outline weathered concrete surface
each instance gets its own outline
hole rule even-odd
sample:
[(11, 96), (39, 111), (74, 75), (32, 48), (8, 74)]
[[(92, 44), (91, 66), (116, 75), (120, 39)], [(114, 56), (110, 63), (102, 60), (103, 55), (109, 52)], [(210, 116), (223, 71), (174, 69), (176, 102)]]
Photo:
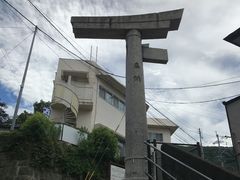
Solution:
[(226, 111), (228, 120), (228, 122), (230, 130), (233, 147), (235, 155), (237, 160), (238, 165), (238, 169), (240, 172), (240, 112), (239, 114), (240, 108), (240, 96), (239, 96), (235, 98), (223, 103), (225, 106)]
[(169, 31), (176, 30), (178, 29), (181, 20), (183, 9), (168, 11), (164, 12), (147, 14), (139, 15), (128, 16), (124, 16), (92, 17), (93, 16), (88, 17), (84, 16), (85, 17), (77, 16), (71, 18), (71, 22), (73, 27), (73, 31), (76, 38), (87, 38), (110, 39), (125, 39), (127, 34), (129, 30), (134, 29), (138, 29), (141, 33), (142, 39), (147, 39), (166, 38)]
[(25, 160), (17, 160), (9, 159), (8, 155), (4, 153), (0, 153), (0, 180), (77, 180), (72, 178), (71, 178), (54, 171), (48, 170), (38, 170), (31, 167), (30, 168), (29, 161)]
[(163, 64), (167, 62), (167, 54), (166, 50), (146, 49), (142, 48), (141, 41), (143, 39), (149, 39), (166, 38), (169, 31), (177, 30), (181, 20), (183, 9), (178, 10), (141, 15), (127, 16), (94, 17), (72, 17), (71, 21), (74, 33), (76, 38), (120, 39), (126, 39), (127, 49), (126, 72), (126, 151), (125, 166), (126, 170), (125, 175), (126, 179), (131, 180), (143, 180), (148, 179), (145, 174), (147, 164), (143, 157), (146, 155), (146, 149), (144, 142), (147, 138), (146, 106), (145, 105), (144, 79), (143, 74), (143, 57), (142, 53), (144, 53), (145, 60), (149, 62), (161, 63)]
[(126, 71), (126, 152), (125, 163), (126, 173), (125, 175), (127, 179), (146, 179), (145, 171), (147, 170), (147, 163), (144, 157), (146, 154), (146, 147), (142, 141), (147, 140), (147, 134), (146, 111), (145, 101), (144, 82), (143, 69), (142, 54), (141, 35), (139, 31), (135, 30), (130, 30), (126, 37), (127, 50)]
[(145, 47), (143, 45), (142, 50), (143, 58), (143, 62), (158, 63), (162, 64), (166, 64), (168, 61), (168, 54), (166, 49), (153, 48)]

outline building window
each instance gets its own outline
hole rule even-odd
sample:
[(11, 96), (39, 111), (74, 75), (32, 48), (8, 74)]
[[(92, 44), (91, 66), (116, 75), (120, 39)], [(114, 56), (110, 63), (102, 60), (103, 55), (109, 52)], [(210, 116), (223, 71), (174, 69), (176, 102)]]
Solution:
[(148, 139), (151, 141), (153, 141), (155, 138), (156, 140), (157, 141), (163, 142), (163, 137), (162, 133), (157, 133), (149, 132), (148, 135)]
[(107, 102), (119, 110), (124, 112), (125, 110), (125, 103), (119, 99), (119, 98), (115, 96), (111, 93), (109, 92), (101, 86), (99, 86), (99, 96), (105, 100)]

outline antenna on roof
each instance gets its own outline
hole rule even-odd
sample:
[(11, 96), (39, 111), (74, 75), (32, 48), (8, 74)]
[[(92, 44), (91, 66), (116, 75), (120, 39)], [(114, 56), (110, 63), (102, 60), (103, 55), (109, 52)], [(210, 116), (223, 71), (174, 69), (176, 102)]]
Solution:
[(90, 62), (92, 58), (92, 46), (91, 44), (90, 53), (90, 60), (89, 58)]
[(95, 60), (96, 58), (96, 64), (97, 62), (98, 50), (98, 46), (96, 46), (96, 56)]

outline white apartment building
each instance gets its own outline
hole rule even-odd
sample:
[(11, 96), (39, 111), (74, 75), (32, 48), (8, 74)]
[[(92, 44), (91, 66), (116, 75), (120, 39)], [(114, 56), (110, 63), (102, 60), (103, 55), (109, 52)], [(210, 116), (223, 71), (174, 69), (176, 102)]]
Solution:
[[(101, 68), (93, 61), (87, 61), (87, 62), (71, 59), (60, 59), (54, 82), (54, 88), (52, 98), (52, 106), (51, 119), (56, 122), (64, 123), (77, 128), (85, 128), (91, 132), (93, 128), (100, 126), (104, 126), (114, 131), (120, 139), (124, 139), (125, 135), (125, 86), (124, 86), (111, 76), (103, 72)], [(149, 138), (152, 139), (156, 139), (165, 142), (171, 142), (171, 136), (177, 128), (177, 125), (167, 119), (161, 119), (147, 118)]]

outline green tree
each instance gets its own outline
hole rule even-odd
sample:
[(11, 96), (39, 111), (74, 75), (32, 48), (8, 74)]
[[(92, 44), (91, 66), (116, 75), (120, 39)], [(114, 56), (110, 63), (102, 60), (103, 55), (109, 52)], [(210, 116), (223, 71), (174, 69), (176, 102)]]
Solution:
[(100, 127), (95, 129), (89, 134), (87, 139), (82, 140), (77, 147), (70, 150), (65, 153), (64, 162), (65, 160), (64, 167), (66, 173), (73, 175), (78, 176), (82, 175), (83, 177), (88, 175), (91, 176), (91, 175), (96, 179), (105, 179), (107, 175), (105, 174), (108, 167), (110, 161), (115, 161), (118, 156), (118, 140), (116, 136), (112, 131), (104, 127)]
[(39, 101), (41, 102), (35, 102), (33, 105), (34, 109), (34, 113), (39, 112), (43, 113), (41, 112), (43, 112), (43, 108), (45, 107), (50, 108), (51, 103), (48, 101), (47, 102), (42, 100)]
[(59, 132), (59, 130), (55, 127), (53, 122), (52, 122), (45, 116), (41, 113), (38, 112), (33, 115), (27, 118), (27, 119), (22, 125), (20, 129), (20, 132), (31, 141), (35, 142), (44, 141), (51, 142), (57, 140)]
[(18, 124), (23, 124), (27, 119), (29, 117), (33, 114), (31, 113), (30, 113), (24, 110), (24, 112), (23, 112), (17, 117), (16, 122)]
[(0, 122), (5, 121), (7, 120), (9, 116), (8, 115), (5, 110), (7, 107), (6, 103), (1, 101), (0, 102)]
[(93, 151), (93, 155), (98, 159), (102, 158), (102, 162), (103, 161), (107, 162), (112, 161), (118, 157), (118, 140), (116, 136), (113, 131), (112, 131), (107, 128), (103, 127), (98, 127), (100, 128), (95, 128), (89, 135), (88, 139), (89, 143), (92, 147), (91, 150)]

